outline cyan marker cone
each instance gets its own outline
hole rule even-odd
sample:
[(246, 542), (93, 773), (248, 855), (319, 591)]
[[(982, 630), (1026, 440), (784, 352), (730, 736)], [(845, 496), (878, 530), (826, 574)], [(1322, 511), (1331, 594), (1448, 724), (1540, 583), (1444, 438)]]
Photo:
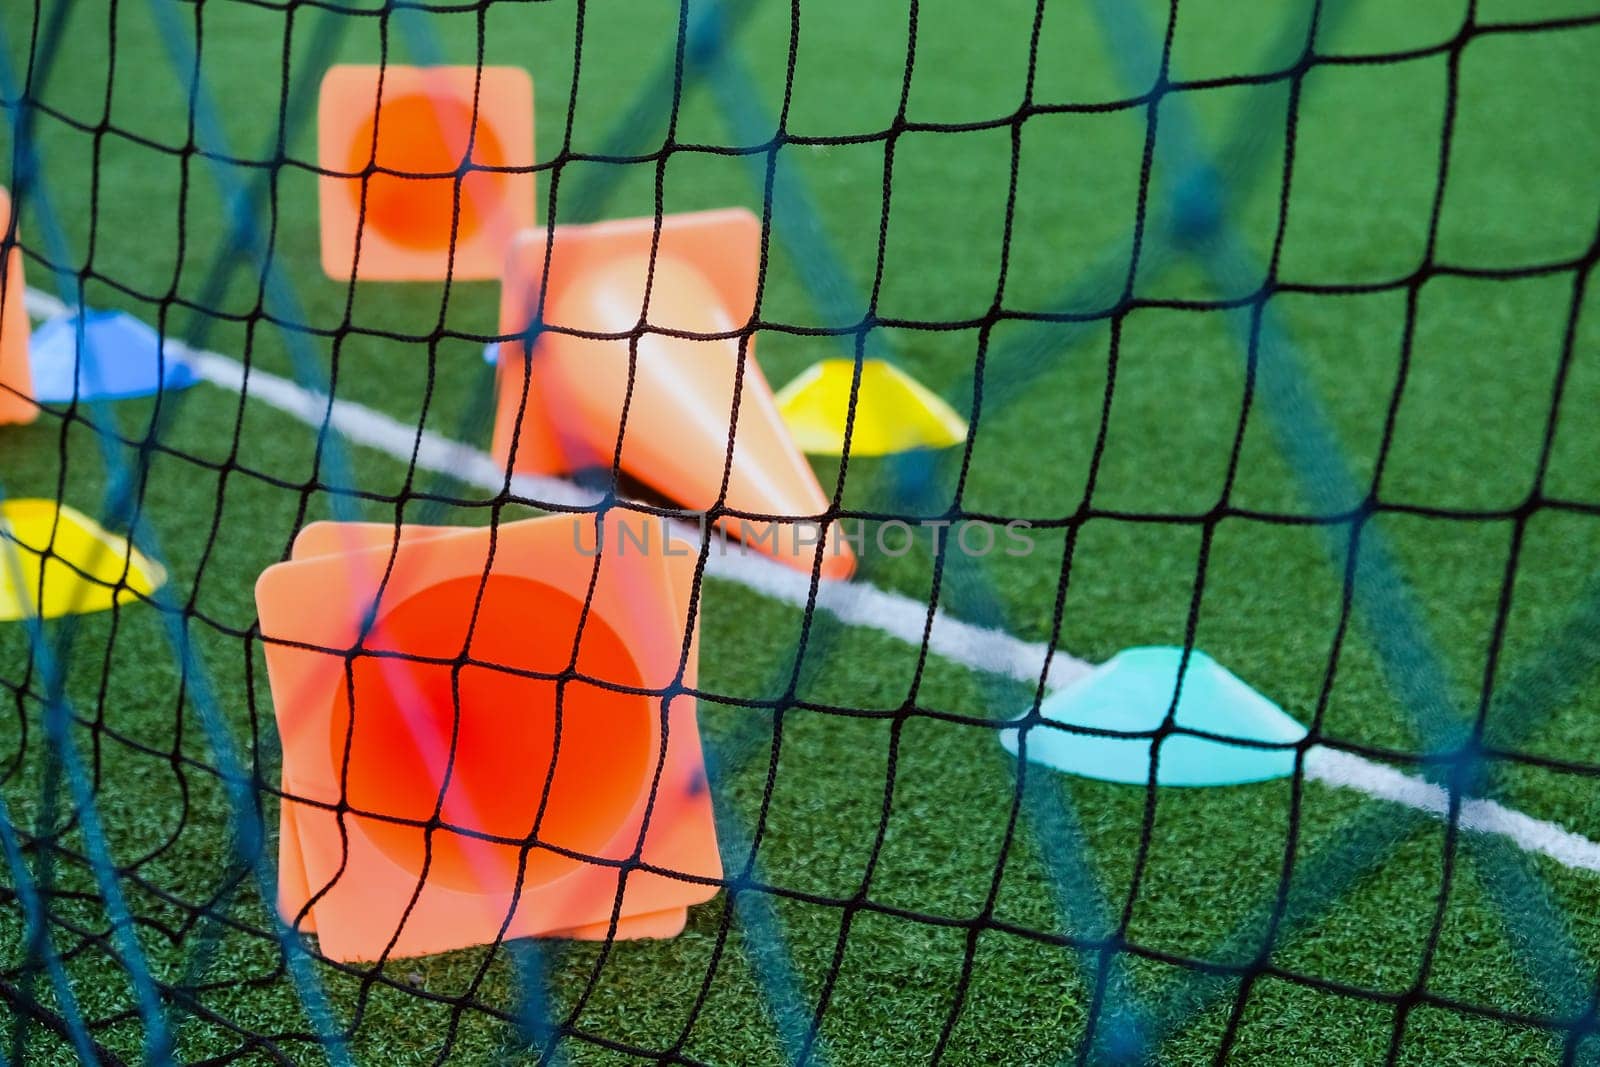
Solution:
[(596, 517), (558, 516), (501, 524), (491, 547), (489, 530), (338, 523), (313, 523), (296, 539), (291, 560), (266, 569), (256, 587), (274, 709), (283, 745), (279, 905), (284, 918), (318, 934), (322, 952), (339, 961), (434, 953), (523, 936), (606, 937), (624, 862), (637, 853), (649, 870), (628, 870), (615, 937), (665, 937), (683, 929), (687, 907), (714, 896), (721, 869), (696, 719), (697, 632), (686, 629), (695, 558), (687, 545), (649, 555), (617, 549), (620, 526), (646, 520), (613, 511), (606, 519), (595, 578)]
[[(165, 580), (165, 572), (121, 537), (107, 532), (90, 518), (72, 508), (44, 499), (13, 499), (0, 503), (0, 620), (10, 621), (36, 616), (47, 618), (99, 611), (153, 593)], [(41, 570), (43, 574), (43, 597), (40, 593)]]
[(30, 360), (35, 398), (42, 403), (65, 404), (73, 400), (75, 375), (77, 395), (81, 400), (134, 398), (189, 387), (198, 379), (175, 345), (168, 345), (163, 351), (157, 331), (133, 316), (119, 311), (90, 311), (83, 318), (81, 359), (78, 348), (79, 320), (77, 316), (58, 317), (40, 326), (32, 336)]
[[(883, 360), (871, 359), (863, 362), (850, 440), (850, 453), (859, 456), (884, 456), (913, 450), (946, 448), (962, 443), (967, 437), (967, 422), (948, 404), (899, 368)], [(844, 359), (828, 359), (809, 367), (777, 393), (777, 401), (788, 427), (802, 450), (815, 455), (843, 455), (846, 425), (850, 418), (850, 401), (855, 362)]]
[[(1037, 723), (1027, 731), (1027, 759), (1068, 773), (1113, 782), (1144, 785), (1150, 780), (1153, 736), (1172, 704), (1183, 650), (1175, 647), (1144, 647), (1125, 650), (1083, 678), (1046, 698), (1040, 710), (1049, 722), (1079, 729), (1061, 729)], [(1220, 786), (1267, 780), (1293, 773), (1296, 744), (1306, 737), (1306, 729), (1272, 702), (1198, 650), (1191, 652), (1175, 717), (1179, 731), (1166, 735), (1160, 744), (1156, 782), (1167, 786)], [(1015, 756), (1018, 751), (1018, 728), (1002, 729), (1001, 744)], [(1081, 729), (1143, 736), (1110, 736)]]
[[(336, 280), (348, 280), (356, 263), (358, 229), (360, 240), (358, 276), (363, 280), (414, 281), (485, 279), (498, 279), (511, 236), (534, 222), (533, 86), (527, 71), (512, 67), (470, 66), (414, 67), (390, 64), (385, 66), (340, 65), (330, 68), (322, 83), (318, 111), (318, 160), (325, 173), (319, 177), (322, 261), (325, 272)], [(361, 174), (370, 168), (363, 209)], [(456, 173), (461, 172), (459, 199), (456, 194)]]
[[(38, 416), (38, 406), (30, 399), (33, 395), (29, 362), (29, 325), (25, 305), (25, 278), (21, 249), (13, 243), (0, 258), (3, 275), (0, 280), (0, 363), (0, 423), (29, 423)], [(12, 203), (7, 191), (0, 187), (0, 240), (3, 240), (12, 213)]]
[[(612, 467), (625, 411), (620, 470), (689, 509), (704, 511), (716, 503), (728, 467), (725, 507), (762, 518), (724, 520), (722, 529), (768, 555), (809, 573), (819, 555), (820, 517), (830, 505), (813, 471), (791, 438), (753, 353), (754, 339), (739, 336), (753, 315), (761, 233), (759, 220), (743, 208), (664, 217), (646, 314), (645, 296), (655, 218), (645, 218), (557, 228), (546, 277), (547, 231), (537, 228), (522, 233), (509, 253), (502, 293), (501, 333), (527, 336), (543, 296), (542, 330), (530, 348), (521, 340), (501, 344), (494, 454), (518, 473), (563, 474), (593, 466)], [(854, 554), (832, 528), (820, 553), (823, 578), (846, 578), (854, 571)], [(631, 344), (642, 318), (650, 327)], [(738, 390), (737, 433), (732, 420)]]

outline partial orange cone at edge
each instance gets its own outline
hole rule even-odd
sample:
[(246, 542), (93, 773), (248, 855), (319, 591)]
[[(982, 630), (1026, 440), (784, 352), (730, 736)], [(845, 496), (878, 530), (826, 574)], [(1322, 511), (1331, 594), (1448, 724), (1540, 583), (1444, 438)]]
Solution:
[[(32, 383), (29, 355), (30, 326), (25, 305), (26, 286), (21, 248), (14, 243), (4, 255), (5, 272), (3, 297), (0, 301), (0, 423), (29, 423), (38, 417), (39, 407), (32, 399)], [(0, 238), (11, 220), (12, 202), (7, 190), (0, 186)]]
[[(579, 635), (577, 622), (594, 564), (594, 517), (554, 516), (500, 525), (467, 664), (460, 671), (461, 715), (456, 728), (447, 663), (403, 658), (408, 655), (446, 661), (459, 655), (489, 552), (487, 529), (400, 528), (382, 524), (317, 523), (301, 531), (290, 561), (267, 569), (256, 586), (274, 705), (284, 743), (284, 801), (280, 840), (280, 911), (292, 922), (319, 892), (300, 928), (317, 931), (323, 952), (338, 960), (373, 959), (393, 940), (391, 955), (414, 955), (486, 943), (499, 935), (517, 883), (519, 847), (533, 828), (553, 744), (554, 680), (510, 673), (516, 670), (555, 674), (565, 669), (578, 633), (577, 673), (615, 685), (668, 691), (679, 668), (694, 557), (603, 553), (589, 614)], [(616, 893), (618, 867), (565, 857), (551, 847), (619, 863), (637, 844), (660, 747), (661, 699), (575, 679), (564, 683), (560, 752), (537, 845), (528, 850), (517, 907), (505, 936), (606, 937)], [(711, 898), (721, 873), (692, 697), (668, 699), (665, 763), (644, 840), (643, 861), (695, 880), (639, 871), (629, 873), (616, 937), (669, 936), (682, 928), (687, 906)], [(342, 653), (317, 650), (351, 648), (392, 555), (395, 559), (365, 649), (393, 654), (356, 657), (353, 731)], [(438, 829), (424, 834), (446, 763), (452, 770)], [(342, 793), (352, 810), (345, 818), (347, 862), (334, 809)], [(696, 638), (692, 635), (682, 684), (695, 685)], [(606, 545), (615, 543), (617, 525), (635, 518), (607, 518)], [(424, 885), (410, 916), (400, 921), (419, 879)]]
[[(319, 176), (322, 261), (325, 272), (337, 281), (348, 281), (356, 264), (358, 226), (360, 230), (359, 279), (396, 281), (457, 280), (498, 279), (511, 236), (534, 222), (535, 179), (531, 170), (500, 171), (475, 168), (531, 168), (534, 163), (533, 86), (527, 71), (513, 67), (336, 65), (323, 78), (318, 107), (318, 162), (325, 173)], [(461, 178), (458, 215), (455, 177), (471, 137), (473, 168)], [(364, 217), (360, 173), (373, 164), (394, 173), (374, 172), (367, 181)], [(452, 220), (456, 226), (453, 262), (450, 254)], [(477, 122), (472, 121), (476, 82)]]
[[(760, 254), (760, 221), (742, 208), (663, 217), (653, 275), (649, 264), (655, 217), (557, 227), (546, 278), (547, 230), (535, 228), (519, 234), (508, 255), (501, 302), (501, 334), (525, 335), (543, 297), (542, 322), (549, 324), (529, 352), (520, 340), (500, 344), (494, 455), (516, 473), (561, 474), (591, 466), (612, 466), (626, 401), (620, 470), (695, 511), (715, 505), (728, 466), (727, 509), (776, 519), (724, 520), (725, 531), (792, 567), (809, 572), (817, 560), (822, 532), (816, 520), (830, 505), (814, 473), (790, 436), (754, 354), (754, 337), (741, 344), (739, 333), (752, 318)], [(834, 527), (820, 552), (823, 578), (848, 578), (855, 570), (855, 555)], [(630, 345), (642, 311), (649, 278), (648, 330)], [(736, 434), (731, 417), (736, 387), (739, 399)]]

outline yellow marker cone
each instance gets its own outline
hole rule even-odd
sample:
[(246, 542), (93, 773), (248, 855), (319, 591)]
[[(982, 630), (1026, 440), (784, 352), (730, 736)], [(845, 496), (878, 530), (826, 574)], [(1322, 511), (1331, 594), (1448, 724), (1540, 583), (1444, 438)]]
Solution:
[[(921, 449), (947, 448), (962, 443), (967, 437), (967, 422), (945, 402), (897, 367), (883, 360), (869, 359), (863, 363), (850, 446), (852, 456), (880, 456)], [(809, 454), (842, 455), (854, 370), (853, 360), (830, 358), (808, 368), (776, 394), (780, 412), (801, 450)]]
[[(114, 602), (127, 602), (138, 594), (149, 595), (165, 581), (165, 572), (121, 537), (107, 532), (91, 519), (72, 508), (44, 499), (13, 499), (0, 504), (0, 620), (9, 621), (35, 616), (49, 618), (111, 609)], [(40, 600), (40, 570), (44, 571), (43, 596)]]

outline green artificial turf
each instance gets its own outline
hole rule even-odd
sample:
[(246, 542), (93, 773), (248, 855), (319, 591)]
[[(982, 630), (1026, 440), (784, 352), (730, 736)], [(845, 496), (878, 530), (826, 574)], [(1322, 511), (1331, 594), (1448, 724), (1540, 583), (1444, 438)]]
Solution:
[[(731, 757), (712, 781), (725, 844), (762, 830), (750, 910), (717, 897), (672, 941), (543, 944), (538, 978), (569, 1031), (557, 1054), (572, 1063), (633, 1062), (628, 1047), (719, 1063), (775, 1062), (789, 1054), (762, 981), (783, 958), (809, 1019), (826, 993), (815, 1055), (837, 1064), (925, 1063), (948, 1025), (947, 1063), (1056, 1063), (1077, 1055), (1100, 959), (1059, 942), (1118, 936), (1116, 964), (1160, 1038), (1160, 1061), (1442, 1064), (1562, 1062), (1563, 1044), (1536, 1021), (1582, 1010), (1600, 961), (1597, 876), (1464, 835), (1404, 809), (1313, 783), (1147, 792), (1033, 772), (1033, 789), (1068, 801), (1084, 841), (1090, 884), (1059, 894), (1036, 820), (1025, 815), (1004, 853), (1016, 779), (990, 728), (962, 721), (1016, 715), (1032, 695), (871, 631), (814, 618), (807, 659), (795, 665), (803, 613), (710, 579), (702, 612), (703, 729)], [(991, 621), (973, 573), (946, 576), (940, 606), (1038, 641), (1051, 638), (1065, 550), (1072, 550), (1058, 644), (1094, 662), (1134, 643), (1196, 643), (1336, 744), (1414, 755), (1423, 744), (1386, 676), (1360, 596), (1322, 707), (1346, 563), (1288, 461), (1267, 393), (1276, 364), (1251, 373), (1227, 316), (1192, 303), (1247, 294), (1261, 277), (1217, 280), (1155, 241), (1143, 252), (1135, 307), (1110, 328), (1018, 322), (919, 330), (905, 321), (977, 323), (991, 312), (1093, 311), (1119, 290), (1072, 285), (1095, 265), (1126, 263), (1149, 113), (1144, 107), (1032, 115), (1020, 124), (1012, 241), (1003, 249), (1014, 139), (1008, 123), (1027, 91), (1031, 4), (922, 4), (907, 88), (908, 17), (890, 5), (803, 0), (787, 131), (854, 141), (780, 149), (818, 213), (810, 222), (779, 202), (773, 226), (817, 226), (852, 280), (847, 308), (812, 299), (808, 264), (775, 241), (760, 315), (801, 328), (857, 323), (883, 256), (870, 344), (970, 411), (980, 350), (986, 394), (963, 479), (959, 450), (934, 462), (927, 515), (958, 508), (1038, 522), (1033, 555), (982, 561), (1000, 618)], [(1477, 713), (1492, 659), (1489, 741), (1570, 765), (1496, 764), (1500, 800), (1587, 836), (1600, 836), (1600, 703), (1583, 677), (1536, 689), (1556, 701), (1544, 719), (1508, 697), (1519, 671), (1556, 642), (1600, 564), (1600, 293), (1580, 280), (1600, 219), (1600, 25), (1473, 36), (1453, 54), (1466, 0), (1356, 1), (1316, 43), (1324, 58), (1416, 52), (1396, 62), (1318, 62), (1300, 85), (1288, 216), (1276, 276), (1286, 286), (1367, 286), (1349, 294), (1282, 292), (1271, 301), (1358, 485), (1395, 507), (1370, 521), (1389, 546), (1464, 717)], [(248, 264), (202, 313), (226, 219), (211, 163), (190, 152), (188, 93), (144, 0), (79, 0), (37, 101), (41, 176), (88, 296), (286, 377), (295, 373), (279, 320), (303, 321), (320, 373), (335, 369), (337, 396), (479, 446), (489, 439), (478, 337), (495, 332), (496, 286), (361, 284), (353, 297), (319, 271), (315, 177), (295, 165), (277, 171), (271, 234), (300, 306), (289, 308)], [(196, 920), (229, 864), (230, 821), (214, 752), (155, 609), (138, 604), (77, 621), (63, 659), (74, 746), (86, 766), (139, 940), (158, 978), (175, 983), (210, 938), (197, 1013), (174, 1012), (180, 1059), (321, 1059), (250, 887)], [(106, 413), (129, 442), (153, 445), (140, 502), (236, 748), (272, 783), (278, 758), (251, 589), (305, 521), (333, 516), (339, 476), (305, 425), (269, 407), (202, 384), (152, 431), (155, 404), (131, 400)], [(575, 90), (575, 4), (557, 0), (425, 16), (425, 35), (443, 61), (516, 64), (535, 75), (539, 158), (594, 152), (672, 49), (675, 4), (587, 3)], [(316, 972), (358, 1063), (521, 1060), (519, 966), (504, 948)], [(413, 59), (397, 15), (328, 13), (318, 6), (156, 1), (202, 42), (199, 67), (231, 155), (253, 160), (275, 134), (279, 98), (331, 23), (346, 22), (339, 60)], [(1276, 244), (1289, 84), (1279, 78), (1182, 92), (1159, 108), (1151, 226), (1162, 225), (1184, 111), (1224, 162), (1230, 220), (1262, 265)], [(76, 823), (28, 860), (55, 873), (51, 935), (97, 1042), (136, 1060), (144, 1034)], [(1173, 42), (1174, 78), (1206, 79), (1283, 70), (1311, 5), (1185, 0)], [(3, 491), (97, 510), (108, 482), (98, 414), (0, 430)], [(748, 160), (691, 147), (739, 144), (709, 84), (686, 93), (659, 181), (666, 212), (762, 203)], [(0, 793), (25, 839), (41, 830), (44, 683), (20, 624), (0, 627)], [(1156, 76), (1140, 56), (1121, 72), (1086, 2), (1047, 8), (1031, 95), (1041, 105), (1116, 102)], [(487, 523), (484, 495), (358, 448), (346, 449), (363, 516)], [(59, 1011), (47, 980), (24, 980), (23, 917), (0, 872), (0, 1014), (32, 1062), (70, 1062), (64, 1039), (8, 1015), (24, 995)], [(783, 106), (791, 11), (760, 4), (732, 45), (771, 117)], [(614, 179), (605, 218), (655, 210), (652, 164), (563, 163), (560, 200)], [(936, 571), (927, 538), (905, 557), (866, 556), (859, 579), (927, 601)], [(774, 385), (837, 350), (824, 338), (766, 331), (758, 357)], [(1453, 64), (1456, 122), (1432, 262), (1460, 269), (1396, 288), (1424, 263)], [(890, 508), (893, 461), (852, 459), (841, 495), (846, 508)], [(1594, 15), (1594, 3), (1484, 0), (1477, 23)], [(14, 71), (61, 0), (0, 10)], [(1228, 967), (1257, 973), (1287, 851), (1298, 858), (1283, 904), (1291, 918), (1247, 990)], [(38, 202), (20, 221), (32, 285), (50, 288)], [(658, 96), (635, 119), (641, 152), (662, 146), (672, 101)], [(1537, 508), (1535, 480), (1575, 302), (1570, 357)], [(315, 158), (311, 125), (288, 131), (288, 157)], [(1378, 861), (1347, 871), (1351, 848), (1384, 842)], [(1514, 585), (1500, 646), (1495, 624), (1514, 551)], [(1349, 890), (1323, 908), (1318, 895), (1344, 872)], [(461, 498), (455, 507), (407, 498), (421, 490)], [(1168, 5), (1143, 3), (1146, 21), (1161, 28)], [(916, 127), (886, 142), (900, 108)], [(235, 183), (257, 169), (222, 163)], [(816, 464), (831, 491), (839, 465)]]

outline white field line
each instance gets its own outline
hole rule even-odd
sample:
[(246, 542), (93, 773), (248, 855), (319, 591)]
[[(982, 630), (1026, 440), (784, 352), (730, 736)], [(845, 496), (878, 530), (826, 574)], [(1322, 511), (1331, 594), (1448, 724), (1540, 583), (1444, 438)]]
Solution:
[[(330, 411), (327, 397), (254, 367), (248, 373), (236, 359), (214, 352), (188, 350), (168, 341), (168, 347), (190, 362), (200, 377), (231, 392), (243, 393), (316, 428), (326, 422), (352, 444), (376, 450), (425, 471), (448, 475), (485, 492), (499, 492), (506, 482), (504, 468), (487, 453), (346, 400), (335, 400)], [(930, 652), (950, 661), (1032, 685), (1038, 681), (1050, 649), (1044, 643), (1025, 641), (999, 630), (960, 621), (938, 609), (929, 630), (926, 603), (860, 582), (823, 582), (814, 604), (846, 624), (878, 630), (914, 646), (922, 643), (926, 630)], [(1306, 777), (1332, 787), (1350, 789), (1442, 818), (1448, 813), (1449, 795), (1444, 788), (1376, 761), (1319, 746), (1311, 748), (1304, 763)], [(1497, 835), (1570, 868), (1600, 872), (1600, 843), (1486, 799), (1466, 798), (1460, 805), (1459, 826), (1468, 831)], [(707, 573), (803, 610), (809, 598), (810, 576), (736, 547), (726, 555), (714, 551), (708, 555)], [(511, 491), (521, 497), (572, 506), (591, 504), (596, 495), (562, 479), (518, 475), (511, 480)], [(1093, 666), (1059, 649), (1050, 659), (1049, 686), (1057, 689), (1086, 674)], [(65, 313), (65, 305), (49, 293), (27, 289), (27, 310), (33, 318), (46, 318)]]
[[(1305, 765), (1306, 776), (1331, 786), (1348, 788), (1443, 818), (1448, 814), (1450, 799), (1447, 789), (1386, 765), (1349, 753), (1317, 746), (1308, 750)], [(1525, 850), (1544, 855), (1567, 867), (1600, 873), (1600, 844), (1549, 821), (1537, 819), (1490, 800), (1469, 798), (1461, 800), (1458, 824), (1462, 829), (1506, 837)]]

